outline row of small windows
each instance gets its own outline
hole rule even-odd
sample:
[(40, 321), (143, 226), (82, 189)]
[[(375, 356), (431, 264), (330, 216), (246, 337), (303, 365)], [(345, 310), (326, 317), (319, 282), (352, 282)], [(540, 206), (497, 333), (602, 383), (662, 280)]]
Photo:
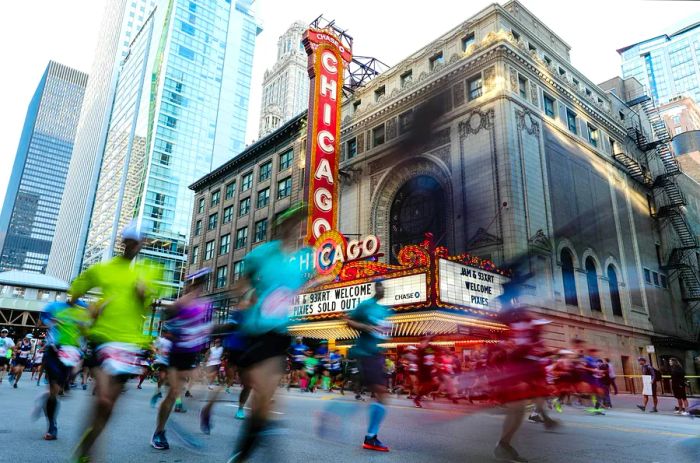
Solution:
[[(268, 228), (268, 219), (262, 219), (254, 223), (254, 243), (258, 243), (266, 240)], [(242, 227), (236, 231), (234, 245), (234, 249), (242, 249), (247, 245), (248, 237), (248, 227)], [(218, 255), (225, 255), (229, 253), (231, 244), (231, 233), (220, 236), (219, 240)], [(205, 243), (204, 250), (204, 261), (209, 260), (215, 257), (216, 245), (216, 240), (210, 240)], [(192, 246), (191, 263), (194, 264), (199, 260), (199, 245)]]
[[(481, 73), (480, 73), (466, 80), (467, 90), (467, 98), (469, 102), (475, 100), (483, 95), (483, 83)], [(370, 133), (371, 137), (372, 149), (382, 145), (386, 142), (386, 125), (383, 123), (372, 129)], [(353, 159), (357, 154), (357, 138), (350, 138), (345, 145), (346, 150), (345, 159)], [(412, 116), (412, 109), (398, 116), (398, 123), (400, 132), (404, 133), (408, 127)], [(378, 92), (383, 95), (384, 89), (384, 85), (375, 91), (375, 98)], [(361, 100), (354, 102), (355, 109), (361, 104)], [(410, 71), (404, 74), (406, 78), (410, 77)]]
[[(288, 177), (277, 182), (277, 199), (282, 199), (290, 196), (292, 188), (292, 177)], [(270, 187), (258, 191), (256, 201), (256, 208), (261, 208), (265, 207), (269, 204), (270, 194)], [(247, 214), (250, 209), (250, 197), (242, 199), (239, 203), (239, 217)], [(228, 206), (223, 210), (224, 224), (230, 222), (232, 216), (233, 206)], [(218, 190), (211, 195), (211, 206), (214, 207), (218, 205), (220, 201), (220, 192)], [(219, 213), (213, 213), (209, 218), (209, 229), (216, 228), (216, 219)], [(205, 209), (205, 199), (201, 197), (198, 201), (198, 213), (204, 213)], [(212, 227), (212, 217), (215, 224)]]
[[(560, 258), (565, 301), (566, 305), (579, 306), (576, 286), (575, 271), (573, 261), (573, 256), (570, 250), (564, 249), (560, 253)], [(595, 312), (602, 312), (602, 308), (598, 282), (599, 277), (595, 262), (592, 257), (588, 257), (585, 262), (585, 267), (590, 309)], [(606, 271), (608, 282), (611, 306), (613, 315), (618, 316), (623, 316), (622, 306), (617, 275), (615, 268), (612, 264), (609, 264)]]

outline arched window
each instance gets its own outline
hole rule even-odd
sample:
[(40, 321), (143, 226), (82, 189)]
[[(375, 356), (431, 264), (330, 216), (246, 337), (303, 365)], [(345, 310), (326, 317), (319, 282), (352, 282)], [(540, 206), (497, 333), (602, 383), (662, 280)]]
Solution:
[(393, 200), (390, 211), (390, 235), (391, 263), (397, 263), (397, 254), (402, 247), (409, 244), (417, 244), (424, 240), (426, 232), (432, 232), (436, 245), (444, 245), (446, 232), (447, 217), (445, 192), (437, 180), (430, 176), (420, 175), (409, 179), (399, 190)]
[(590, 307), (592, 311), (602, 311), (599, 293), (598, 276), (595, 263), (592, 257), (588, 257), (585, 263), (588, 291), (590, 303)]
[(573, 261), (573, 257), (571, 253), (568, 249), (563, 249), (560, 256), (564, 289), (565, 297), (565, 301), (567, 305), (578, 306)]
[(610, 294), (613, 314), (617, 316), (623, 316), (621, 300), (620, 298), (618, 281), (616, 273), (614, 266), (610, 264), (607, 270), (607, 274), (609, 282)]

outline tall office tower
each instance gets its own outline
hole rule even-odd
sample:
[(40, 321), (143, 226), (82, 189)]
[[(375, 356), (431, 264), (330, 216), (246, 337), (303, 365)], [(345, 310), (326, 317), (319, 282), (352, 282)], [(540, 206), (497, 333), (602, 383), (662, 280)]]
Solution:
[[(161, 0), (132, 43), (118, 81), (88, 235), (83, 267), (111, 257), (120, 251), (120, 230), (132, 219), (138, 223), (147, 238), (142, 254), (162, 264), (165, 269), (165, 283), (176, 289), (183, 275), (192, 208), (192, 197), (188, 187), (192, 182), (241, 151), (244, 145), (252, 63), (256, 36), (261, 31), (251, 11), (252, 0), (203, 0), (196, 3), (183, 0)], [(218, 216), (210, 218), (217, 223)]]
[(635, 77), (650, 89), (652, 95), (658, 104), (663, 104), (680, 95), (692, 97), (696, 101), (700, 101), (700, 21), (683, 28), (671, 34), (663, 34), (622, 48), (617, 50), (622, 59), (622, 74), (624, 78)]
[(259, 129), (259, 136), (262, 137), (272, 132), (301, 112), (308, 108), (309, 77), (307, 70), (307, 56), (301, 41), (302, 35), (309, 26), (297, 20), (279, 39), (278, 43), (277, 60), (273, 67), (265, 72), (264, 77)]
[(28, 108), (0, 219), (0, 271), (17, 270), (45, 273), (72, 151), (82, 102), (88, 78), (87, 74), (58, 63), (51, 61), (46, 68)]
[(156, 0), (109, 0), (106, 4), (91, 70), (79, 122), (68, 176), (71, 180), (67, 183), (63, 197), (47, 269), (48, 274), (68, 281), (77, 275), (82, 261), (87, 233), (110, 115), (120, 64), (127, 54), (130, 44), (154, 6)]

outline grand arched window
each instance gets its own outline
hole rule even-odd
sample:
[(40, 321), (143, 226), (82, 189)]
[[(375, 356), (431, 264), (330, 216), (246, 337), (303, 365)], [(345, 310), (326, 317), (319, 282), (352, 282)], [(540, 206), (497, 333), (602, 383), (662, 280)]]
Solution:
[(565, 301), (567, 305), (579, 306), (578, 305), (573, 261), (573, 257), (571, 253), (568, 249), (563, 249), (560, 256), (564, 289)]
[(446, 223), (446, 196), (441, 186), (433, 177), (422, 175), (410, 179), (400, 188), (393, 200), (390, 211), (390, 244), (391, 254), (390, 259), (392, 263), (396, 263), (396, 257), (399, 250), (407, 244), (417, 244), (423, 241), (426, 232), (432, 232), (436, 245), (445, 245)]
[(618, 280), (614, 266), (610, 264), (607, 269), (607, 275), (609, 283), (610, 295), (613, 314), (617, 316), (623, 316), (621, 300), (619, 292), (619, 287)]
[(596, 266), (592, 257), (588, 257), (585, 263), (588, 291), (591, 311), (601, 311), (601, 303), (599, 294), (598, 277)]

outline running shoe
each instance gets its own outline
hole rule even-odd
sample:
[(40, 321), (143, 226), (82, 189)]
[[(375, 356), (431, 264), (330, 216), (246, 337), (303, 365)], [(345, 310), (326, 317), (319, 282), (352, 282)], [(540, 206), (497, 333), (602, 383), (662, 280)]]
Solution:
[(639, 405), (637, 405), (637, 408), (641, 410), (643, 412), (645, 412), (645, 406)]
[(36, 386), (40, 386), (40, 380), (37, 380), (36, 382)]
[(413, 399), (413, 403), (414, 402), (416, 408), (423, 408), (422, 404), (419, 398), (417, 397)]
[(52, 434), (48, 432), (44, 435), (43, 439), (49, 441), (58, 439), (56, 438), (58, 437), (54, 434)]
[(685, 416), (690, 416), (690, 413), (686, 411), (684, 411), (680, 413), (682, 414), (680, 415)]
[(150, 404), (151, 408), (155, 408), (157, 403), (159, 399), (159, 394), (161, 393), (154, 393), (150, 400)]
[(376, 435), (371, 437), (366, 436), (364, 441), (363, 448), (365, 449), (384, 452), (388, 452), (389, 448), (380, 441), (379, 440)]
[(239, 408), (237, 412), (236, 413), (235, 418), (239, 420), (244, 420), (246, 416), (245, 417), (245, 412), (243, 408)]
[(13, 389), (14, 387), (15, 389), (19, 387), (18, 386), (17, 383), (14, 383), (13, 385)]
[(519, 463), (527, 463), (528, 460), (520, 456), (516, 450), (511, 446), (507, 444), (503, 443), (499, 443), (494, 450), (494, 455), (498, 460), (503, 461)]
[(153, 435), (151, 443), (152, 447), (158, 450), (165, 450), (169, 449), (169, 445), (165, 435), (165, 431), (160, 431), (162, 432), (157, 432)]
[(654, 407), (651, 411), (650, 409), (650, 413), (658, 413), (658, 411), (656, 407)]
[(543, 423), (544, 421), (540, 416), (539, 414), (533, 414), (529, 416), (528, 417), (528, 421), (534, 423)]
[(192, 397), (192, 395), (188, 389), (185, 394), (185, 397)]

